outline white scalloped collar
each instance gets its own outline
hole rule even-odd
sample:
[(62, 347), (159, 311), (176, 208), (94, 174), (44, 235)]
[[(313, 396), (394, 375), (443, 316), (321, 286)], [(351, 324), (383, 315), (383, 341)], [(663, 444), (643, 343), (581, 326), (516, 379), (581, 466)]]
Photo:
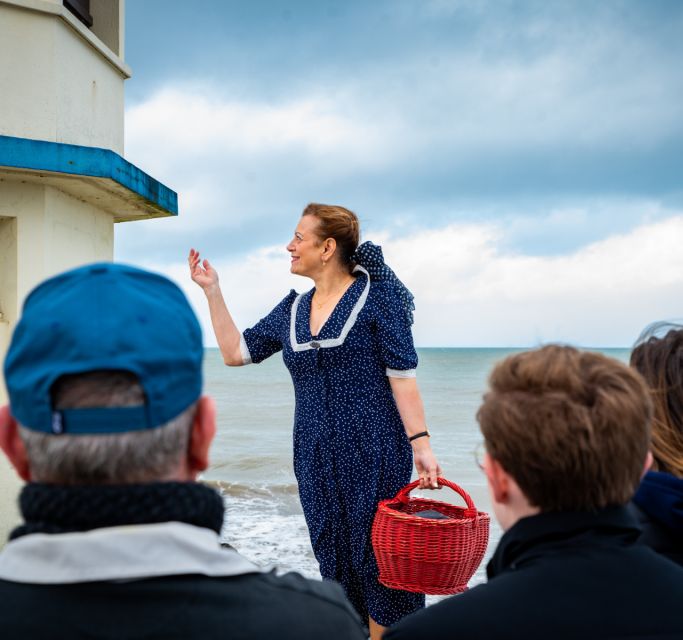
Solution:
[(298, 343), (296, 336), (296, 324), (297, 312), (300, 301), (304, 294), (298, 294), (292, 305), (290, 319), (290, 344), (293, 351), (298, 352), (314, 349), (335, 347), (343, 344), (347, 336), (357, 319), (367, 300), (371, 284), (371, 280), (368, 271), (361, 266), (357, 265), (352, 272), (360, 272), (366, 275), (366, 283), (363, 291), (356, 302), (338, 337), (318, 340), (314, 339), (303, 343)]

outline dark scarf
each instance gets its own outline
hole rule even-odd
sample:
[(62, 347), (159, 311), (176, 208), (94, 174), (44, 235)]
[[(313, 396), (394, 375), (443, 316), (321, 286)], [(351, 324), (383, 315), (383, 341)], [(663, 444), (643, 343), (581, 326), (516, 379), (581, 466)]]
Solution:
[(87, 486), (83, 485), (70, 486), (34, 483), (27, 484), (20, 493), (19, 504), (25, 523), (11, 533), (10, 540), (32, 533), (46, 533), (51, 534), (86, 531), (99, 528), (126, 525), (161, 523), (175, 521), (211, 529), (220, 534), (224, 515), (223, 499), (215, 490), (198, 483), (165, 482), (144, 484)]
[(654, 520), (661, 523), (676, 533), (683, 534), (683, 480), (667, 473), (650, 471), (645, 475), (633, 500), (638, 506)]

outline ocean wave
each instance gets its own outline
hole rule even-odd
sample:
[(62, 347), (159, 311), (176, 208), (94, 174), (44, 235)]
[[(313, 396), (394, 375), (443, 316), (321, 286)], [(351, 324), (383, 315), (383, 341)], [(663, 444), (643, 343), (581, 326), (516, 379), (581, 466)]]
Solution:
[(208, 480), (204, 483), (216, 489), (223, 495), (227, 497), (240, 498), (271, 498), (275, 499), (282, 498), (288, 498), (292, 496), (298, 496), (298, 485), (295, 483), (277, 484), (259, 483), (238, 483), (219, 480)]
[(252, 502), (247, 505), (238, 500), (228, 501), (226, 517), (221, 537), (243, 555), (262, 567), (274, 568), (280, 573), (295, 571), (307, 577), (320, 579), (318, 565), (312, 550), (305, 521), (302, 513), (283, 514), (272, 504), (263, 504), (257, 505)]
[(237, 472), (267, 469), (275, 469), (283, 467), (291, 467), (291, 455), (288, 450), (286, 457), (278, 455), (242, 455), (237, 458), (226, 461), (214, 466), (219, 469), (221, 466), (228, 467)]

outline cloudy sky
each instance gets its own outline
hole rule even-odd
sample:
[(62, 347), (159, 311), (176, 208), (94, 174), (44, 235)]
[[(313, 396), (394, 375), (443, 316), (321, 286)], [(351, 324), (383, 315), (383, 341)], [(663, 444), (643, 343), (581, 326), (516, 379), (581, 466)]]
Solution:
[(305, 205), (312, 201), (343, 204), (360, 214), (364, 238), (383, 244), (387, 260), (416, 296), (415, 338), (418, 346), (526, 346), (556, 340), (587, 346), (629, 346), (648, 322), (683, 317), (683, 7), (676, 0), (620, 1), (393, 0), (351, 1), (129, 0), (126, 4), (126, 60), (135, 73), (126, 86), (126, 157), (179, 193), (180, 216), (117, 226), (115, 258), (165, 272), (181, 284), (204, 321), (207, 345), (214, 345), (202, 293), (187, 277), (185, 256), (192, 245), (217, 266), (226, 298), (242, 329), (264, 315), (291, 288), (307, 290), (312, 282), (289, 275), (285, 247)]

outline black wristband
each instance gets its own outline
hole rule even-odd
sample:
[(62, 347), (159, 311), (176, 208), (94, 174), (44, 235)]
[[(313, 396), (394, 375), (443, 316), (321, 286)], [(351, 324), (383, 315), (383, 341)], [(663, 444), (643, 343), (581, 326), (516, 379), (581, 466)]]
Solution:
[(430, 437), (430, 435), (428, 431), (423, 431), (409, 437), (407, 441), (411, 442), (418, 438), (426, 436), (426, 437)]

